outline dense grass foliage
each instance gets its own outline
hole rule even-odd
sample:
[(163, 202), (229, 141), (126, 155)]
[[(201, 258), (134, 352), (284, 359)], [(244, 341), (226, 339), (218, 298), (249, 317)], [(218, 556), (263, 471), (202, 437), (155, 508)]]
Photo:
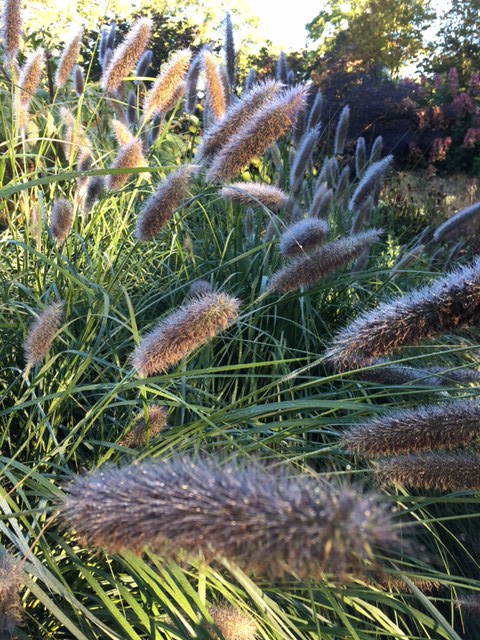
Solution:
[[(479, 276), (460, 221), (441, 242), (428, 227), (419, 232), (398, 216), (387, 188), (391, 159), (382, 157), (380, 144), (357, 143), (355, 157), (347, 154), (348, 109), (321, 125), (321, 97), (311, 88), (298, 86), (281, 59), (278, 71), (292, 86), (269, 83), (244, 90), (234, 85), (231, 32), (226, 50), (227, 76), (211, 53), (175, 55), (157, 77), (141, 81), (134, 67), (148, 43), (149, 22), (144, 19), (120, 46), (106, 29), (95, 48), (103, 69), (103, 86), (85, 77), (54, 88), (52, 66), (76, 62), (77, 51), (45, 65), (38, 51), (17, 69), (15, 36), (5, 54), (1, 82), (0, 203), (0, 318), (2, 353), (0, 381), (0, 637), (37, 638), (187, 639), (191, 638), (325, 640), (477, 638), (480, 582), (478, 554), (479, 482), (471, 472), (449, 466), (454, 457), (478, 471), (478, 440), (472, 425), (453, 452), (421, 452), (413, 461), (416, 471), (411, 477), (399, 457), (368, 461), (373, 444), (361, 449), (352, 436), (358, 427), (381, 434), (399, 423), (414, 457), (417, 429), (442, 429), (442, 405), (450, 418), (449, 428), (477, 413)], [(338, 367), (329, 357), (344, 328), (378, 307), (392, 334), (400, 330), (390, 309), (401, 310), (406, 295), (422, 339), (375, 346), (375, 361)], [(451, 275), (446, 307), (434, 314), (435, 298), (419, 310), (415, 301), (441, 289), (446, 270), (472, 264), (464, 285)], [(419, 465), (433, 461), (427, 490), (417, 481)], [(381, 484), (393, 465), (403, 482)], [(173, 510), (164, 531), (159, 513), (168, 506)], [(273, 286), (287, 269), (289, 287)], [(387, 443), (377, 448), (382, 455), (398, 451)], [(336, 129), (331, 148), (323, 132)], [(429, 319), (434, 328), (422, 332), (420, 325)], [(175, 545), (177, 520), (183, 543)]]

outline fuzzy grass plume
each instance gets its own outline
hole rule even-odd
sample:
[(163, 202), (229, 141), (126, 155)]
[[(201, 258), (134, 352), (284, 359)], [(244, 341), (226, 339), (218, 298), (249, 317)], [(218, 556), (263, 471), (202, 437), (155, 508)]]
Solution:
[[(209, 613), (212, 618), (215, 625), (220, 632), (223, 640), (255, 640), (257, 637), (256, 626), (252, 618), (234, 607), (230, 605), (223, 605), (210, 608)], [(209, 631), (214, 639), (219, 638), (218, 634), (216, 634), (213, 628), (209, 627)]]
[(173, 172), (162, 182), (158, 186), (155, 192), (145, 203), (138, 217), (135, 235), (138, 240), (143, 241), (153, 238), (160, 230), (170, 220), (174, 213), (188, 196), (188, 188), (192, 177), (195, 173), (197, 169), (196, 165), (189, 164), (183, 165)]
[(220, 149), (213, 159), (206, 178), (210, 181), (222, 181), (237, 174), (256, 157), (260, 156), (294, 124), (297, 114), (304, 108), (305, 88), (301, 86), (290, 89), (271, 100), (255, 111), (245, 123)]
[(145, 336), (135, 350), (132, 359), (134, 368), (140, 376), (148, 376), (165, 371), (189, 354), (227, 328), (238, 317), (239, 300), (221, 293), (207, 293), (202, 296), (196, 297), (188, 301), (179, 309), (170, 314), (159, 323), (152, 331)]
[(301, 140), (293, 160), (291, 164), (289, 182), (290, 180), (290, 186), (293, 192), (297, 192), (301, 186), (306, 169), (307, 169), (318, 142), (320, 134), (320, 130), (318, 127), (311, 130), (306, 131)]
[(263, 106), (269, 103), (281, 90), (281, 85), (273, 81), (267, 81), (253, 86), (249, 91), (244, 94), (240, 100), (232, 104), (221, 119), (212, 126), (205, 134), (196, 154), (198, 160), (205, 159), (209, 159), (216, 154), (221, 147), (229, 142), (232, 137), (236, 133), (251, 120), (252, 116)]
[(335, 133), (334, 148), (334, 155), (339, 155), (343, 153), (347, 137), (348, 130), (350, 119), (350, 109), (347, 104), (342, 110), (337, 125)]
[(459, 239), (470, 226), (478, 226), (478, 221), (480, 218), (480, 201), (479, 201), (464, 209), (457, 213), (442, 224), (435, 230), (434, 237), (435, 240), (440, 241), (446, 239)]
[(81, 97), (84, 91), (85, 85), (85, 79), (83, 71), (80, 65), (75, 65), (72, 71), (72, 75), (74, 90), (77, 96), (77, 97)]
[(44, 50), (40, 48), (29, 54), (21, 69), (18, 85), (18, 93), (20, 105), (27, 109), (40, 81), (44, 60)]
[(389, 155), (381, 160), (372, 164), (369, 167), (361, 179), (352, 196), (349, 203), (349, 210), (353, 212), (358, 210), (363, 203), (367, 200), (368, 196), (378, 188), (382, 183), (389, 168), (393, 161), (393, 155)]
[(21, 574), (14, 561), (7, 553), (4, 548), (0, 546), (0, 639), (5, 640), (12, 638), (16, 628), (20, 622), (22, 609), (20, 597), (20, 590), (22, 586)]
[(401, 365), (390, 365), (388, 360), (380, 360), (373, 364), (384, 364), (385, 366), (369, 368), (357, 374), (363, 380), (384, 385), (389, 385), (394, 386), (415, 383), (425, 386), (450, 386), (453, 384), (465, 385), (470, 384), (480, 384), (480, 372), (471, 369), (463, 368), (450, 370), (443, 367), (429, 367), (419, 368)]
[(236, 182), (222, 188), (220, 194), (226, 200), (250, 207), (260, 207), (264, 206), (273, 211), (278, 211), (287, 205), (288, 199), (288, 195), (281, 189), (272, 185), (262, 184), (251, 182)]
[(357, 490), (306, 476), (289, 477), (278, 472), (274, 475), (258, 464), (244, 466), (234, 463), (223, 464), (201, 459), (194, 463), (190, 458), (177, 456), (160, 462), (135, 465), (121, 469), (111, 468), (101, 469), (88, 476), (76, 478), (67, 489), (68, 495), (61, 508), (61, 515), (87, 544), (105, 548), (114, 553), (127, 548), (139, 553), (146, 545), (161, 553), (181, 548), (191, 555), (202, 553), (209, 559), (225, 558), (249, 572), (265, 573), (276, 579), (290, 573), (302, 579), (321, 577), (325, 572), (343, 580), (347, 574), (364, 574), (368, 567), (376, 567), (376, 554), (397, 547), (399, 542), (389, 514), (375, 495), (361, 495)]
[(147, 441), (147, 432), (150, 440), (158, 435), (167, 425), (167, 408), (159, 405), (152, 405), (148, 407), (148, 424), (145, 420), (143, 411), (138, 417), (131, 429), (127, 433), (119, 442), (120, 445), (125, 447), (134, 448), (145, 446)]
[(63, 309), (63, 303), (51, 303), (39, 316), (30, 328), (26, 337), (24, 344), (24, 350), (26, 362), (26, 372), (35, 364), (43, 359), (46, 355), (60, 327)]
[[(111, 169), (125, 169), (146, 166), (148, 165), (143, 155), (141, 141), (134, 137), (134, 139), (121, 147)], [(106, 183), (107, 189), (116, 191), (122, 188), (128, 180), (131, 174), (111, 174), (106, 177)]]
[(65, 199), (59, 199), (54, 202), (52, 209), (50, 223), (51, 231), (53, 236), (58, 243), (63, 242), (66, 238), (72, 226), (73, 220), (73, 208), (69, 201)]
[(2, 34), (3, 46), (8, 58), (13, 61), (19, 49), (22, 29), (22, 23), (21, 0), (4, 0), (2, 15)]
[(332, 189), (328, 188), (327, 183), (325, 181), (319, 185), (314, 194), (309, 210), (308, 215), (313, 218), (323, 219), (328, 217), (333, 198), (333, 193)]
[(423, 490), (459, 491), (470, 490), (480, 490), (480, 456), (463, 453), (425, 452), (416, 455), (405, 455), (382, 459), (378, 460), (375, 472), (377, 481), (383, 484), (401, 485)]
[(309, 286), (314, 284), (323, 277), (339, 269), (360, 255), (365, 248), (378, 241), (381, 231), (373, 229), (357, 235), (341, 239), (324, 245), (305, 256), (296, 258), (272, 276), (268, 285), (268, 289), (273, 292), (286, 293), (293, 291), (305, 286)]
[(202, 66), (205, 76), (206, 93), (208, 100), (209, 107), (216, 121), (225, 114), (227, 104), (224, 86), (218, 67), (212, 54), (208, 49), (204, 49), (202, 56)]
[(55, 85), (58, 89), (64, 86), (73, 68), (76, 64), (80, 50), (82, 37), (83, 37), (83, 28), (77, 28), (69, 37), (62, 52), (55, 76)]
[(324, 239), (329, 230), (328, 224), (323, 220), (312, 218), (306, 218), (295, 223), (289, 226), (282, 235), (280, 241), (279, 246), (280, 254), (291, 257), (308, 253), (317, 247)]
[(150, 19), (145, 18), (141, 18), (134, 24), (122, 43), (115, 50), (102, 76), (101, 83), (103, 91), (113, 92), (118, 88), (124, 79), (132, 70), (145, 49), (151, 36), (151, 29), (152, 23)]
[(372, 311), (363, 314), (338, 333), (333, 342), (327, 355), (332, 364), (340, 371), (368, 365), (377, 359), (398, 350), (404, 346), (415, 345), (423, 341), (460, 328), (476, 324), (480, 321), (480, 259), (477, 258), (471, 266), (463, 267), (437, 280), (434, 284), (415, 291), (389, 302), (385, 302)]
[(174, 105), (178, 99), (178, 89), (182, 84), (188, 71), (192, 54), (189, 49), (187, 49), (176, 52), (171, 59), (154, 82), (150, 90), (146, 95), (143, 108), (146, 121), (158, 113), (164, 113), (171, 109), (172, 101)]
[(224, 29), (225, 29), (224, 38), (224, 48), (225, 64), (228, 80), (229, 89), (233, 91), (236, 84), (236, 58), (235, 47), (232, 23), (230, 13), (226, 12), (225, 16)]
[(419, 406), (414, 409), (407, 409), (384, 415), (356, 425), (343, 434), (341, 438), (341, 446), (351, 453), (370, 458), (435, 450), (447, 450), (470, 446), (480, 443), (480, 404), (468, 401), (455, 401), (436, 405)]
[(193, 59), (191, 63), (185, 80), (186, 84), (185, 97), (185, 109), (188, 114), (193, 114), (197, 105), (198, 97), (198, 82), (202, 66), (202, 55), (200, 51)]

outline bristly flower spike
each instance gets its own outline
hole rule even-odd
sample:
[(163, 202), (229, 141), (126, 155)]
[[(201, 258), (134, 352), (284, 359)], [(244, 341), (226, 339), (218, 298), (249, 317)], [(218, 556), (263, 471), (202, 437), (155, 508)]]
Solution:
[(21, 69), (20, 76), (18, 83), (19, 98), (20, 104), (27, 109), (36, 90), (40, 80), (44, 59), (44, 50), (40, 48), (32, 52), (27, 58)]
[(445, 239), (459, 239), (467, 227), (472, 224), (478, 227), (478, 221), (480, 218), (480, 200), (470, 206), (465, 208), (451, 217), (437, 228), (434, 233), (434, 239), (438, 241)]
[(67, 40), (59, 61), (55, 76), (55, 85), (58, 89), (64, 86), (71, 72), (77, 61), (81, 45), (81, 41), (83, 36), (83, 28), (76, 28)]
[(209, 107), (216, 121), (224, 115), (226, 109), (226, 99), (224, 87), (218, 67), (212, 54), (208, 49), (204, 49), (202, 56), (203, 69), (205, 76), (206, 91), (208, 98)]
[[(130, 142), (129, 142), (120, 148), (119, 152), (111, 168), (114, 169), (125, 169), (146, 166), (148, 165), (143, 155), (141, 141), (135, 138)], [(128, 180), (131, 174), (112, 174), (107, 176), (106, 181), (107, 189), (116, 191), (122, 188)]]
[(293, 126), (297, 114), (304, 108), (305, 87), (297, 87), (286, 91), (266, 104), (255, 112), (252, 116), (231, 138), (219, 151), (214, 158), (207, 175), (208, 181), (220, 181), (232, 177), (237, 174), (256, 157), (261, 155), (289, 129)]
[(200, 51), (193, 59), (186, 77), (185, 104), (185, 109), (187, 113), (192, 114), (194, 113), (198, 99), (198, 81), (202, 65), (202, 54)]
[(22, 27), (22, 23), (21, 0), (4, 0), (2, 15), (2, 34), (3, 46), (8, 58), (12, 63), (19, 49)]
[(180, 308), (166, 317), (148, 334), (143, 338), (139, 346), (135, 349), (132, 360), (134, 368), (140, 376), (148, 376), (163, 372), (180, 361), (186, 356), (227, 328), (238, 317), (239, 301), (225, 294), (213, 292), (193, 299), (187, 302)]
[(224, 43), (225, 63), (230, 91), (233, 91), (236, 85), (236, 57), (232, 23), (230, 13), (225, 13), (225, 30)]
[(83, 71), (80, 65), (75, 65), (72, 71), (72, 75), (74, 90), (77, 96), (77, 97), (81, 97), (84, 91), (85, 85), (85, 80), (84, 76)]
[(368, 458), (372, 458), (424, 451), (453, 449), (471, 446), (480, 442), (480, 404), (470, 401), (455, 401), (436, 405), (428, 405), (394, 412), (377, 417), (366, 422), (355, 425), (342, 435), (341, 444), (348, 452)]
[(54, 338), (60, 327), (63, 308), (63, 303), (52, 303), (42, 312), (30, 328), (24, 343), (24, 348), (26, 363), (25, 376), (32, 366), (43, 359), (46, 355)]
[(290, 187), (294, 193), (298, 192), (301, 186), (305, 172), (311, 159), (319, 140), (320, 132), (320, 128), (316, 128), (307, 131), (302, 138), (291, 165), (290, 174)]
[(288, 195), (279, 188), (272, 185), (262, 184), (251, 182), (236, 182), (222, 188), (220, 195), (226, 200), (231, 201), (243, 205), (253, 207), (265, 207), (273, 211), (278, 211), (286, 206), (288, 202)]
[(182, 83), (188, 71), (192, 54), (190, 50), (186, 49), (175, 53), (153, 84), (145, 99), (143, 107), (144, 115), (145, 120), (149, 120), (153, 115), (164, 113), (171, 108), (172, 100), (177, 93), (178, 88)]
[(347, 137), (348, 130), (350, 119), (350, 109), (348, 105), (343, 108), (338, 121), (335, 134), (334, 149), (334, 155), (340, 155), (343, 153)]
[(69, 201), (65, 199), (59, 199), (54, 202), (52, 209), (50, 223), (52, 235), (58, 243), (63, 242), (66, 238), (72, 226), (73, 220), (73, 208)]
[(393, 156), (390, 155), (371, 165), (367, 170), (360, 181), (351, 198), (349, 204), (349, 210), (353, 212), (358, 210), (364, 201), (381, 185), (390, 166), (393, 160)]
[(367, 162), (366, 145), (365, 138), (359, 137), (357, 140), (355, 151), (355, 165), (356, 175), (358, 179), (362, 178), (364, 174)]
[(22, 587), (22, 580), (20, 570), (13, 559), (1, 545), (0, 548), (0, 638), (6, 640), (14, 637), (15, 631), (21, 620), (21, 611), (22, 609), (20, 595), (20, 591)]
[(295, 223), (287, 228), (281, 237), (279, 246), (280, 254), (290, 257), (309, 253), (319, 245), (324, 239), (329, 230), (327, 223), (324, 220), (312, 218), (306, 218)]
[(359, 256), (365, 248), (378, 241), (382, 230), (373, 229), (357, 235), (344, 238), (324, 245), (313, 251), (308, 255), (296, 258), (272, 276), (268, 285), (269, 291), (282, 293), (286, 293), (314, 284), (323, 277), (339, 269)]
[(119, 442), (119, 445), (130, 448), (138, 448), (146, 445), (147, 432), (150, 440), (158, 435), (167, 425), (167, 407), (158, 405), (150, 405), (147, 410), (148, 427), (143, 411), (137, 418), (133, 426)]
[(153, 52), (150, 50), (146, 50), (142, 55), (139, 60), (136, 66), (135, 71), (135, 75), (137, 78), (135, 81), (136, 86), (137, 85), (144, 80), (137, 79), (145, 77), (152, 62), (153, 56)]
[(137, 222), (135, 236), (139, 241), (143, 241), (153, 238), (167, 223), (188, 195), (188, 190), (191, 179), (195, 174), (198, 168), (196, 165), (189, 164), (182, 165), (159, 184), (154, 194), (146, 201), (141, 210)]
[[(256, 626), (251, 617), (242, 612), (230, 605), (224, 605), (211, 608), (208, 611), (215, 625), (221, 633), (223, 640), (255, 640), (257, 637)], [(208, 630), (212, 638), (218, 638), (213, 629), (209, 628)]]
[(338, 370), (346, 370), (367, 365), (381, 357), (389, 354), (404, 346), (415, 345), (422, 341), (460, 328), (477, 324), (480, 320), (480, 260), (478, 257), (472, 265), (463, 267), (439, 279), (433, 284), (380, 305), (375, 309), (360, 316), (336, 335), (328, 353), (329, 359)]
[(285, 473), (269, 471), (257, 464), (244, 465), (229, 463), (221, 466), (213, 461), (176, 456), (159, 462), (136, 464), (129, 467), (100, 469), (88, 476), (76, 478), (67, 489), (67, 497), (61, 507), (61, 515), (87, 544), (105, 548), (114, 553), (127, 548), (137, 553), (147, 546), (163, 554), (182, 549), (192, 556), (202, 553), (208, 560), (224, 558), (246, 571), (282, 579), (287, 572), (301, 579), (320, 578), (326, 573), (342, 583), (348, 575), (362, 576), (379, 567), (378, 553), (398, 554), (400, 539), (389, 512), (374, 494), (361, 495), (357, 490), (309, 476), (288, 477)]
[(151, 29), (152, 23), (150, 19), (145, 18), (141, 18), (134, 24), (122, 43), (115, 50), (102, 76), (101, 83), (103, 91), (113, 92), (119, 87), (124, 79), (133, 68), (146, 47), (151, 35)]

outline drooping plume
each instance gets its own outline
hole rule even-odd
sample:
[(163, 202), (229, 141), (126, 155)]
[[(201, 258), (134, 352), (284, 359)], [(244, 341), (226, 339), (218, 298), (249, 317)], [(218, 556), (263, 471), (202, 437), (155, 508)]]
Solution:
[(294, 124), (296, 116), (300, 110), (304, 108), (305, 87), (297, 87), (286, 91), (280, 96), (275, 98), (256, 111), (252, 116), (231, 138), (218, 152), (214, 157), (207, 176), (208, 181), (219, 181), (227, 179), (236, 175), (256, 157), (261, 155)]
[(132, 360), (134, 368), (140, 376), (147, 376), (166, 371), (170, 367), (176, 364), (186, 356), (227, 328), (238, 317), (239, 301), (222, 293), (211, 293), (193, 299), (187, 302), (180, 308), (166, 317), (149, 333), (142, 340), (139, 346), (135, 349)]
[(323, 220), (312, 218), (306, 218), (295, 223), (288, 227), (282, 235), (280, 241), (279, 248), (281, 254), (289, 257), (307, 254), (316, 248), (324, 239), (329, 230), (328, 224)]
[(55, 85), (58, 89), (64, 86), (74, 66), (76, 65), (81, 45), (81, 41), (83, 36), (83, 28), (77, 28), (70, 36), (67, 41), (63, 50), (55, 75)]
[(286, 293), (293, 291), (305, 286), (311, 286), (323, 277), (339, 269), (360, 255), (365, 248), (378, 241), (381, 231), (375, 229), (353, 236), (348, 237), (323, 245), (309, 254), (294, 259), (282, 269), (276, 272), (269, 281), (268, 289), (273, 292)]
[(188, 190), (191, 178), (193, 177), (197, 169), (196, 165), (189, 164), (181, 166), (160, 183), (155, 192), (145, 203), (139, 215), (135, 235), (138, 240), (143, 241), (153, 238), (170, 219), (174, 213), (188, 196)]
[(172, 100), (178, 92), (178, 88), (183, 82), (188, 71), (192, 54), (190, 50), (186, 49), (174, 54), (172, 58), (157, 78), (145, 98), (143, 109), (145, 119), (148, 120), (154, 115), (160, 113), (164, 113), (171, 108)]
[(434, 234), (434, 239), (438, 241), (445, 239), (460, 239), (465, 231), (471, 225), (478, 227), (478, 221), (480, 218), (480, 200), (472, 205), (458, 212), (437, 228)]
[(255, 113), (263, 106), (267, 104), (278, 94), (281, 89), (281, 85), (272, 81), (267, 82), (256, 85), (237, 102), (232, 105), (227, 111), (222, 119), (217, 122), (207, 131), (197, 152), (196, 158), (198, 160), (211, 158), (223, 145), (227, 144), (231, 139), (243, 126), (247, 125)]
[(111, 92), (115, 91), (120, 85), (126, 76), (131, 72), (147, 45), (151, 35), (151, 29), (152, 23), (150, 19), (145, 18), (141, 18), (134, 24), (122, 43), (115, 50), (111, 58), (102, 75), (101, 84), (103, 90)]
[(368, 365), (377, 359), (393, 352), (404, 346), (415, 345), (424, 340), (467, 326), (474, 325), (480, 321), (480, 259), (476, 259), (472, 266), (466, 266), (438, 279), (436, 283), (380, 305), (374, 310), (363, 314), (338, 333), (334, 339), (328, 354), (329, 359), (337, 369), (344, 370)]
[(355, 425), (342, 435), (341, 444), (348, 452), (370, 458), (434, 450), (447, 450), (470, 446), (480, 442), (480, 404), (468, 401), (456, 401), (435, 405), (429, 405), (403, 410), (377, 417), (366, 422)]
[(63, 303), (51, 303), (38, 317), (36, 321), (31, 326), (24, 342), (24, 350), (27, 367), (27, 371), (33, 365), (40, 361), (45, 357), (56, 334), (60, 327), (63, 308)]
[(272, 185), (262, 184), (251, 182), (236, 182), (222, 188), (221, 195), (224, 199), (247, 206), (254, 207), (260, 207), (264, 206), (273, 211), (277, 211), (286, 206), (288, 199), (288, 195), (279, 188)]
[(327, 573), (342, 582), (348, 574), (361, 575), (380, 566), (375, 554), (386, 552), (395, 554), (400, 542), (386, 507), (372, 494), (363, 495), (354, 489), (308, 476), (287, 477), (285, 473), (269, 471), (257, 464), (247, 466), (231, 463), (223, 465), (203, 459), (193, 462), (190, 458), (177, 456), (157, 463), (136, 464), (130, 467), (101, 469), (88, 476), (76, 478), (67, 489), (68, 495), (61, 509), (62, 516), (87, 544), (105, 548), (114, 553), (126, 548), (138, 552), (147, 546), (161, 553), (183, 549), (191, 555), (203, 554), (208, 559), (226, 558), (246, 571), (281, 579), (287, 572), (301, 579), (318, 578)]

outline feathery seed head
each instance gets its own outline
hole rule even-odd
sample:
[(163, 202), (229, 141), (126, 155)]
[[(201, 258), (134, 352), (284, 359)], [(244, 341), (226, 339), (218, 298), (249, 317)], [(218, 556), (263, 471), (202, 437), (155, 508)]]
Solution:
[(198, 96), (198, 81), (201, 69), (202, 69), (202, 54), (200, 51), (193, 59), (186, 77), (185, 104), (185, 109), (187, 113), (192, 114), (194, 113), (197, 104)]
[(150, 333), (145, 336), (135, 350), (132, 359), (134, 368), (140, 376), (148, 376), (165, 371), (229, 326), (238, 317), (239, 300), (221, 293), (212, 292), (192, 299), (162, 320)]
[(364, 174), (367, 162), (366, 145), (365, 138), (359, 137), (357, 140), (355, 151), (355, 165), (356, 175), (358, 179), (362, 178)]
[(198, 166), (191, 164), (181, 166), (160, 183), (155, 192), (144, 204), (139, 214), (135, 233), (135, 237), (140, 241), (144, 241), (153, 238), (167, 223), (188, 195), (188, 190), (191, 179), (195, 174)]
[(474, 325), (480, 321), (480, 258), (470, 266), (463, 267), (437, 280), (434, 284), (412, 292), (389, 302), (385, 302), (372, 311), (363, 314), (337, 334), (328, 353), (329, 359), (338, 370), (346, 370), (371, 363), (380, 357), (391, 353), (404, 346), (415, 345), (426, 339), (467, 326)]
[(281, 237), (279, 246), (280, 254), (291, 257), (308, 253), (317, 247), (324, 239), (329, 230), (327, 223), (323, 220), (312, 218), (306, 218), (295, 223), (287, 228)]
[(63, 242), (67, 237), (73, 222), (73, 208), (69, 201), (65, 199), (59, 199), (54, 202), (52, 209), (50, 224), (52, 234), (58, 243)]
[(241, 171), (251, 160), (261, 155), (292, 126), (298, 113), (304, 107), (305, 87), (296, 87), (286, 91), (281, 95), (271, 100), (253, 113), (251, 117), (220, 149), (213, 159), (207, 178), (210, 181), (220, 181), (232, 177)]
[(280, 52), (276, 62), (275, 72), (275, 76), (276, 80), (284, 84), (288, 84), (288, 67), (286, 58), (286, 54), (284, 52)]
[(114, 135), (118, 145), (121, 146), (128, 144), (135, 140), (135, 138), (128, 127), (124, 125), (121, 121), (116, 119), (112, 119), (111, 124)]
[(244, 86), (244, 91), (247, 92), (251, 90), (256, 83), (257, 81), (257, 70), (253, 67), (251, 67), (247, 75)]
[(351, 198), (349, 204), (349, 211), (357, 211), (363, 202), (381, 185), (390, 166), (393, 160), (393, 156), (389, 155), (379, 161), (372, 164), (367, 170), (360, 181)]
[(336, 186), (335, 195), (337, 202), (341, 199), (346, 192), (349, 186), (350, 176), (350, 169), (349, 165), (346, 165), (341, 172)]
[(347, 137), (348, 130), (350, 119), (350, 109), (348, 105), (343, 108), (338, 121), (335, 134), (334, 149), (334, 156), (339, 155), (343, 153)]
[(297, 192), (301, 185), (305, 171), (306, 170), (318, 143), (320, 132), (319, 127), (311, 130), (307, 130), (302, 137), (300, 144), (295, 154), (290, 170), (290, 186), (293, 192)]
[(214, 116), (215, 120), (220, 119), (224, 114), (226, 110), (226, 97), (223, 82), (218, 67), (212, 54), (208, 49), (203, 49), (202, 64), (205, 77), (206, 91), (208, 98), (209, 107)]
[[(223, 640), (255, 640), (257, 637), (256, 626), (251, 617), (242, 612), (230, 605), (224, 605), (211, 608), (209, 612), (216, 626), (220, 632)], [(212, 629), (208, 629), (213, 638), (219, 638)]]
[(269, 282), (268, 289), (272, 292), (287, 293), (298, 289), (304, 286), (309, 286), (314, 284), (323, 277), (337, 270), (360, 255), (363, 250), (379, 240), (381, 230), (374, 229), (363, 233), (325, 244), (308, 254), (294, 259), (282, 269), (273, 274)]
[(146, 445), (146, 436), (147, 430), (149, 440), (157, 436), (167, 425), (167, 408), (159, 405), (152, 405), (148, 407), (148, 426), (145, 420), (145, 416), (143, 412), (140, 414), (132, 427), (122, 439), (119, 443), (122, 446), (130, 448), (138, 448)]
[(0, 546), (0, 638), (5, 639), (12, 638), (16, 628), (20, 621), (21, 617), (21, 608), (20, 591), (22, 587), (21, 573), (14, 561), (4, 548)]
[(84, 208), (86, 212), (90, 212), (94, 204), (100, 197), (106, 188), (104, 176), (94, 176), (90, 178), (87, 184), (86, 193), (84, 203)]
[(229, 87), (232, 92), (234, 90), (236, 83), (236, 57), (232, 23), (230, 13), (225, 13), (225, 28), (224, 43), (225, 65), (227, 73)]
[(24, 349), (27, 369), (44, 358), (60, 326), (63, 308), (63, 303), (52, 303), (43, 311), (32, 325), (29, 330), (24, 343)]
[(173, 105), (178, 101), (178, 88), (183, 82), (189, 68), (192, 52), (188, 49), (176, 52), (157, 78), (145, 98), (143, 109), (145, 119), (147, 120), (157, 113), (164, 113), (172, 108), (172, 100), (177, 96)]
[(178, 456), (158, 463), (146, 463), (120, 469), (113, 468), (101, 469), (86, 477), (77, 477), (67, 489), (68, 495), (61, 508), (62, 516), (88, 544), (105, 547), (114, 553), (127, 548), (139, 553), (146, 545), (161, 553), (182, 548), (192, 556), (201, 552), (209, 559), (223, 557), (250, 572), (265, 573), (274, 578), (282, 578), (287, 571), (302, 579), (319, 578), (326, 572), (343, 582), (348, 574), (361, 575), (379, 566), (376, 554), (398, 548), (399, 540), (389, 514), (375, 495), (362, 495), (353, 488), (343, 487), (306, 476), (290, 477), (278, 472), (274, 475), (258, 464), (246, 466), (231, 463), (220, 466), (214, 462), (201, 459), (194, 463), (190, 458)]
[(83, 94), (85, 85), (85, 81), (84, 74), (82, 69), (79, 65), (75, 65), (72, 72), (72, 76), (75, 94), (79, 97)]
[(480, 490), (480, 456), (461, 453), (429, 452), (423, 452), (416, 455), (406, 455), (379, 459), (375, 473), (377, 481), (383, 484), (390, 484), (407, 486), (423, 490), (461, 491), (468, 490)]
[(434, 405), (429, 405), (393, 412), (354, 426), (341, 436), (341, 444), (348, 452), (371, 458), (417, 452), (470, 446), (480, 441), (480, 404), (468, 401), (456, 401)]
[(140, 18), (133, 26), (121, 44), (115, 50), (109, 62), (105, 67), (101, 82), (102, 88), (105, 91), (113, 92), (119, 87), (123, 80), (134, 67), (137, 61), (142, 54), (147, 45), (151, 35), (151, 29), (152, 23), (150, 19), (144, 18)]
[[(112, 169), (120, 169), (135, 168), (148, 165), (143, 155), (142, 146), (140, 141), (135, 137), (132, 141), (121, 147), (117, 156), (112, 166)], [(128, 180), (130, 174), (113, 174), (107, 176), (106, 181), (107, 189), (116, 191), (122, 188)]]
[(241, 128), (249, 123), (253, 115), (263, 106), (269, 103), (278, 94), (281, 89), (281, 84), (272, 81), (268, 81), (254, 86), (226, 111), (225, 115), (207, 131), (197, 152), (196, 158), (199, 160), (203, 158), (209, 159), (238, 132)]
[(126, 114), (126, 118), (128, 123), (132, 128), (135, 124), (137, 119), (137, 99), (135, 91), (130, 90), (128, 94), (127, 101)]
[(327, 182), (320, 184), (315, 192), (308, 214), (312, 218), (316, 218), (320, 219), (327, 218), (329, 213), (331, 204), (333, 199), (333, 191), (327, 187)]
[(320, 124), (323, 104), (323, 98), (322, 94), (320, 90), (318, 90), (309, 112), (307, 122), (307, 130), (312, 129), (316, 127)]
[(110, 24), (110, 28), (108, 32), (107, 46), (107, 50), (108, 48), (112, 50), (114, 49), (116, 36), (116, 25), (114, 21), (113, 20)]
[[(153, 52), (150, 50), (146, 50), (141, 56), (136, 66), (135, 71), (135, 75), (137, 78), (141, 78), (145, 77), (152, 62), (153, 56)], [(135, 84), (139, 84), (142, 80), (135, 80)]]
[(460, 211), (439, 226), (434, 233), (434, 239), (438, 241), (445, 239), (459, 239), (470, 224), (477, 226), (480, 215), (480, 201), (479, 201)]
[(21, 69), (19, 81), (18, 80), (19, 98), (20, 104), (27, 108), (36, 90), (40, 80), (44, 59), (44, 49), (37, 49), (29, 54), (24, 64)]
[(200, 297), (207, 293), (213, 293), (213, 288), (211, 284), (207, 281), (203, 279), (200, 279), (195, 281), (190, 285), (188, 294), (190, 298), (196, 297)]
[(369, 164), (372, 164), (380, 159), (383, 148), (383, 139), (381, 135), (376, 137), (376, 138), (372, 146), (369, 158)]
[(5, 52), (10, 61), (13, 61), (19, 48), (22, 28), (21, 0), (4, 0), (2, 15), (2, 39)]
[(71, 72), (77, 61), (81, 45), (81, 40), (83, 36), (83, 28), (76, 28), (67, 40), (58, 65), (55, 76), (55, 85), (58, 89), (64, 86)]
[(108, 43), (108, 31), (106, 25), (101, 28), (98, 50), (98, 56), (100, 64), (103, 70), (105, 69), (105, 57), (107, 49)]
[(258, 207), (264, 206), (273, 211), (277, 211), (286, 206), (288, 199), (288, 195), (279, 188), (272, 185), (261, 184), (250, 182), (236, 182), (222, 188), (220, 193), (223, 198), (229, 201), (236, 202), (245, 206)]

